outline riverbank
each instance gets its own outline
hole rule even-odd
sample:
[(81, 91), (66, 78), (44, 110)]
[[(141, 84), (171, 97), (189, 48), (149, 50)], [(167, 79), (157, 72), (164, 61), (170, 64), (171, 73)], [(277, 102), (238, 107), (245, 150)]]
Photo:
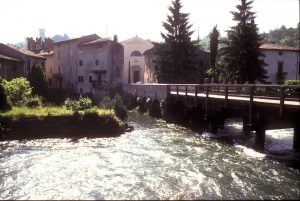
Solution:
[(121, 135), (125, 130), (125, 124), (115, 116), (113, 110), (107, 110), (96, 108), (75, 112), (66, 109), (62, 107), (41, 107), (37, 108), (14, 108), (11, 110), (0, 114), (1, 130), (0, 141), (11, 140), (35, 139), (52, 138), (73, 138), (90, 137), (88, 138), (97, 137), (115, 137)]

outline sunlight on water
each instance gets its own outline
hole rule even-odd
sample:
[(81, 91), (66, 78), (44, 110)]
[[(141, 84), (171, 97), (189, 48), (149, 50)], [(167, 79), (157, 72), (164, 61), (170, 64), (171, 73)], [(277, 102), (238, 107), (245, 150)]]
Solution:
[(136, 128), (133, 132), (124, 134), (116, 138), (89, 139), (85, 138), (75, 141), (68, 139), (48, 139), (40, 140), (0, 142), (0, 199), (295, 199), (299, 198), (300, 175), (299, 171), (284, 166), (284, 165), (267, 161), (263, 154), (242, 146), (230, 146), (206, 139), (184, 128), (147, 117), (148, 116), (132, 113), (128, 122)]

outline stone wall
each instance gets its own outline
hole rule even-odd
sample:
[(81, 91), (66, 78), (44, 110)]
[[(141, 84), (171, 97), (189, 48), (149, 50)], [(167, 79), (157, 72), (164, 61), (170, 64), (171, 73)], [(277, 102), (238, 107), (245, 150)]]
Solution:
[(169, 85), (163, 84), (124, 84), (123, 87), (123, 92), (126, 93), (130, 93), (134, 95), (137, 94), (137, 96), (144, 97), (150, 97), (155, 98), (155, 93), (158, 100), (161, 100), (167, 97), (167, 86)]

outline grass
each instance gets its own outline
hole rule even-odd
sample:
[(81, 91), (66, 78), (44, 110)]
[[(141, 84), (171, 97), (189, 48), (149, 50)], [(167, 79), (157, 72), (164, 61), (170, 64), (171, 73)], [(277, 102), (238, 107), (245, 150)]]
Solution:
[[(30, 108), (26, 107), (14, 107), (10, 110), (5, 112), (0, 112), (0, 116), (9, 116), (13, 117), (22, 116), (46, 116), (50, 115), (53, 116), (72, 115), (74, 114), (74, 112), (63, 107), (51, 106), (45, 107)], [(87, 110), (83, 111), (79, 111), (80, 114), (84, 114), (86, 112), (94, 112), (94, 111), (98, 113), (98, 115), (114, 115), (114, 110), (102, 109), (95, 107), (94, 108)]]

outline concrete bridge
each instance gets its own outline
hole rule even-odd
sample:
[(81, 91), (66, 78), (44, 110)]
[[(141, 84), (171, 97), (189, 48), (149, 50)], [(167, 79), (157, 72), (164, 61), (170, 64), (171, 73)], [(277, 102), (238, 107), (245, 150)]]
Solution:
[(294, 149), (300, 149), (300, 89), (300, 85), (285, 86), (283, 85), (249, 85), (227, 84), (131, 84), (123, 86), (123, 91), (139, 97), (149, 97), (160, 100), (170, 97), (176, 98), (176, 100), (183, 102), (186, 110), (194, 110), (199, 107), (203, 108), (203, 115), (205, 119), (209, 119), (213, 127), (212, 131), (216, 134), (218, 125), (223, 123), (226, 118), (240, 117), (243, 118), (243, 128), (245, 132), (256, 131), (256, 144), (263, 149), (265, 142), (265, 131), (271, 129), (294, 128), (294, 140), (293, 145)]

